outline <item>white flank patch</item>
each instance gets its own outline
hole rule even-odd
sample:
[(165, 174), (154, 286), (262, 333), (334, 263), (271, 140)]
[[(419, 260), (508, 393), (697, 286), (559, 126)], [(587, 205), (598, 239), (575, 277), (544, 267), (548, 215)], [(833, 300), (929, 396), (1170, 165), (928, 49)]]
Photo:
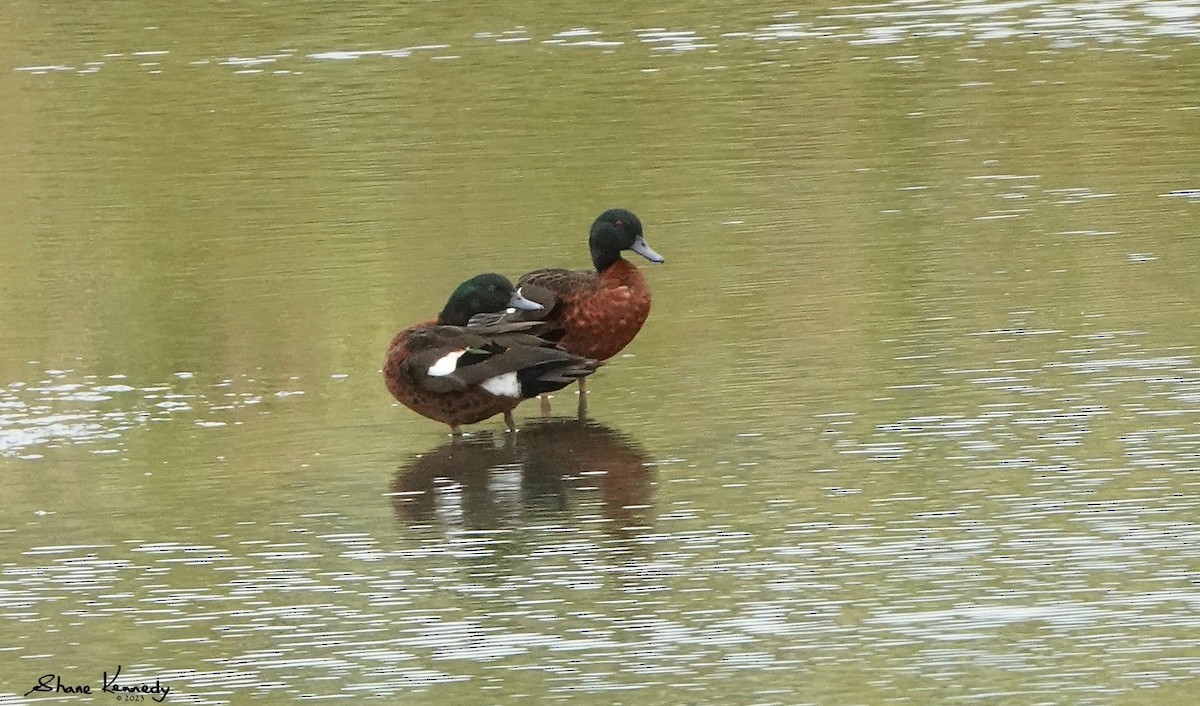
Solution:
[(512, 397), (520, 397), (520, 387), (516, 372), (510, 372), (483, 381), (481, 385), (484, 389), (494, 395)]
[(458, 359), (467, 351), (463, 349), (461, 350), (453, 351), (439, 359), (428, 369), (427, 374), (431, 376), (446, 376), (452, 374), (456, 369)]

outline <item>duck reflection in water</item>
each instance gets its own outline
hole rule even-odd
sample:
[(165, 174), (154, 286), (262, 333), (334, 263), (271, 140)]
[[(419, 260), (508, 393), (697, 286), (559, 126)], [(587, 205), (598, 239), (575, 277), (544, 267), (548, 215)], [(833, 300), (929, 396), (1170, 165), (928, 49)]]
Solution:
[(650, 524), (655, 473), (647, 455), (627, 436), (593, 421), (554, 419), (530, 422), (517, 434), (495, 435), (485, 431), (472, 437), (453, 440), (417, 457), (399, 470), (393, 482), (391, 496), (398, 519), (409, 524), (450, 524), (475, 529), (495, 528), (573, 511), (585, 516), (594, 499), (610, 528), (622, 533)]

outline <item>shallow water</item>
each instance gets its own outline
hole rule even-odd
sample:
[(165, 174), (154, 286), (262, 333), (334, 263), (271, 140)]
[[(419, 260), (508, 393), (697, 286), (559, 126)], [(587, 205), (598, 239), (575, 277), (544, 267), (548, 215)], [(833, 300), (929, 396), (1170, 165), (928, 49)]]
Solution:
[[(605, 16), (535, 4), (488, 8), (281, 5), (181, 7), (120, 1), (86, 11), (20, 5), (1, 27), (0, 195), (9, 213), (0, 229), (0, 465), (0, 703), (19, 703), (45, 673), (97, 690), (119, 664), (122, 684), (169, 685), (172, 704), (378, 697), (417, 703), (581, 702), (586, 703), (1183, 703), (1200, 678), (1200, 500), (1196, 122), (1200, 117), (1200, 10), (1191, 3), (897, 3), (865, 6), (607, 8)], [(586, 265), (586, 225), (614, 204), (637, 211), (667, 265), (643, 264), (656, 300), (640, 337), (589, 382), (591, 422), (572, 421), (575, 393), (556, 394), (552, 421), (523, 406), (515, 436), (494, 418), (461, 441), (391, 402), (377, 371), (393, 332), (437, 311), (454, 285), (472, 273)], [(58, 694), (64, 704), (112, 696)]]

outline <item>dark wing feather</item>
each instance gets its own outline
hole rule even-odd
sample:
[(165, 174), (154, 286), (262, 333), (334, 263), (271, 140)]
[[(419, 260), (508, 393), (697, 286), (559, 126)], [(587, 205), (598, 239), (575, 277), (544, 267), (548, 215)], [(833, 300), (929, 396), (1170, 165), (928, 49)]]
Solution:
[[(543, 368), (545, 373), (534, 377), (550, 380), (556, 379), (558, 369), (567, 367), (585, 360), (554, 347), (540, 347), (518, 346), (500, 350), (486, 359), (465, 366), (461, 365), (453, 375), (469, 386), (476, 385), (497, 376), (516, 372), (521, 379), (523, 371)], [(562, 379), (564, 385), (580, 376), (574, 375)]]
[(525, 334), (532, 338), (538, 338), (538, 331), (542, 326), (542, 322), (534, 320), (509, 319), (504, 312), (475, 314), (471, 319), (465, 329), (479, 336), (490, 337), (507, 334)]
[[(538, 288), (560, 296), (566, 293), (593, 286), (598, 277), (597, 273), (593, 270), (572, 270), (551, 268), (532, 271), (521, 277), (516, 286), (522, 289), (522, 294), (543, 304), (542, 300), (536, 298), (537, 291), (532, 288)], [(530, 296), (530, 292), (534, 292), (534, 296)]]
[[(539, 270), (527, 274), (518, 286), (523, 296), (542, 305), (543, 309), (534, 311), (522, 310), (477, 314), (469, 320), (468, 327), (474, 329), (512, 322), (533, 322), (537, 325), (528, 329), (528, 333), (553, 341), (559, 340), (565, 332), (558, 320), (560, 295), (569, 289), (558, 289), (568, 285), (570, 277), (558, 277), (559, 274), (570, 276), (577, 275), (587, 275), (587, 272), (576, 272), (565, 270)], [(551, 287), (543, 286), (542, 282), (551, 283)], [(532, 277), (534, 281), (525, 281)]]
[[(410, 354), (405, 364), (409, 375), (420, 387), (431, 392), (440, 393), (465, 390), (497, 376), (516, 372), (522, 384), (522, 392), (538, 387), (542, 392), (559, 389), (574, 380), (594, 372), (599, 363), (567, 353), (552, 343), (522, 331), (537, 326), (538, 322), (504, 323), (482, 329), (447, 326), (436, 326), (414, 332), (408, 342)], [(429, 376), (428, 371), (438, 360), (455, 351), (466, 350), (458, 359), (454, 372), (443, 376)], [(525, 396), (540, 394), (532, 391)]]
[(409, 354), (404, 364), (407, 374), (419, 387), (432, 392), (445, 392), (465, 390), (466, 386), (454, 374), (443, 376), (432, 376), (428, 374), (429, 369), (439, 360), (454, 351), (475, 348), (482, 349), (487, 343), (487, 339), (473, 334), (463, 328), (448, 326), (434, 326), (412, 332), (406, 343)]
[[(508, 312), (487, 312), (473, 315), (468, 322), (468, 328), (475, 329), (488, 328), (502, 325), (510, 321)], [(541, 322), (533, 321), (531, 322), (518, 322), (521, 323), (528, 323), (530, 327), (537, 326)]]

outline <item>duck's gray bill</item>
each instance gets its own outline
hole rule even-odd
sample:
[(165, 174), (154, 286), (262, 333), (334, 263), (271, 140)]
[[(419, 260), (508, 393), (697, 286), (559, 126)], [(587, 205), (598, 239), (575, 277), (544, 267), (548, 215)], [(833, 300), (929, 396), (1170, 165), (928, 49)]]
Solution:
[(509, 307), (522, 310), (533, 311), (542, 310), (544, 306), (523, 296), (521, 289), (517, 289), (511, 297), (508, 303)]
[(664, 263), (665, 259), (651, 248), (647, 244), (642, 236), (638, 236), (632, 245), (630, 249), (634, 252), (642, 256), (648, 260), (655, 263)]

